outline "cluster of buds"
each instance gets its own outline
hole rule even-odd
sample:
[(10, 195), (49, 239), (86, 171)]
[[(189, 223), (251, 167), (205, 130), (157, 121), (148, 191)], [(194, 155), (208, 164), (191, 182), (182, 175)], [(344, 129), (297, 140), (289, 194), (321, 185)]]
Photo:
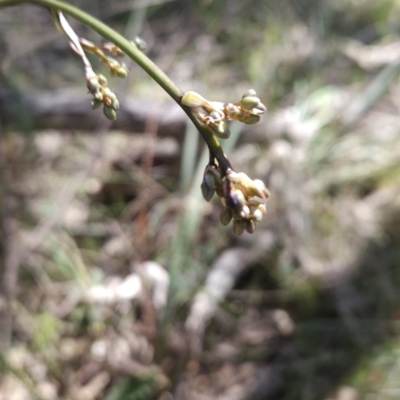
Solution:
[(266, 200), (270, 195), (268, 190), (262, 181), (257, 179), (253, 180), (242, 172), (238, 173), (229, 168), (225, 173), (219, 167), (211, 163), (206, 166), (201, 187), (204, 198), (209, 202), (216, 192), (224, 207), (220, 215), (220, 220), (223, 225), (228, 225), (233, 219), (233, 230), (234, 234), (240, 236), (245, 230), (250, 233), (254, 233), (257, 223), (261, 221), (266, 212)]
[[(224, 207), (220, 217), (222, 224), (227, 225), (233, 220), (233, 230), (236, 235), (241, 235), (245, 230), (250, 233), (254, 232), (257, 224), (266, 213), (266, 200), (270, 195), (262, 180), (253, 180), (242, 172), (238, 173), (232, 170), (228, 160), (215, 148), (210, 145), (210, 150), (213, 155), (205, 170), (201, 187), (203, 195), (207, 201), (211, 200), (215, 193), (219, 196)], [(112, 76), (125, 78), (129, 72), (127, 66), (118, 59), (124, 56), (124, 52), (112, 43), (105, 43), (99, 46), (87, 40), (78, 37), (61, 12), (56, 9), (50, 9), (53, 20), (58, 29), (65, 35), (73, 51), (77, 53), (83, 62), (88, 91), (93, 97), (91, 105), (94, 110), (102, 105), (106, 117), (112, 120), (116, 120), (116, 112), (119, 108), (119, 102), (115, 94), (108, 86), (107, 80), (103, 75), (95, 73), (85, 51), (96, 55), (106, 66)], [(255, 124), (266, 111), (266, 107), (257, 96), (256, 91), (252, 89), (243, 94), (241, 100), (235, 103), (227, 103), (208, 101), (196, 92), (190, 91), (185, 93), (180, 100), (180, 104), (184, 107), (189, 107), (200, 123), (208, 126), (215, 136), (224, 139), (230, 136), (229, 128), (227, 121), (235, 120), (248, 124)], [(145, 42), (137, 36), (131, 44), (143, 52), (146, 47)]]
[(254, 124), (259, 122), (260, 118), (266, 111), (266, 107), (257, 96), (255, 89), (251, 89), (243, 94), (242, 99), (238, 102), (233, 104), (229, 103), (225, 105), (224, 110), (228, 120), (235, 120), (240, 121), (246, 124)]
[(104, 114), (108, 119), (112, 120), (116, 120), (116, 112), (119, 108), (119, 102), (114, 92), (109, 89), (107, 79), (103, 75), (92, 72), (87, 77), (87, 87), (90, 93), (93, 97), (91, 104), (92, 109), (96, 109), (103, 105), (103, 110)]
[[(125, 56), (125, 53), (117, 46), (113, 43), (109, 42), (104, 43), (100, 45), (97, 45), (85, 39), (81, 38), (79, 40), (81, 45), (83, 49), (97, 56), (105, 65), (111, 75), (121, 78), (126, 78), (129, 72), (128, 67), (122, 62), (117, 59)], [(142, 51), (146, 50), (147, 46), (146, 42), (140, 37), (136, 36), (130, 43), (137, 48)], [(112, 57), (106, 55), (106, 53), (110, 54)]]
[[(107, 80), (103, 75), (95, 73), (90, 62), (86, 56), (85, 51), (96, 55), (105, 65), (111, 75), (121, 78), (126, 78), (129, 72), (127, 66), (122, 62), (117, 59), (125, 55), (121, 49), (112, 43), (105, 43), (101, 45), (97, 45), (83, 38), (78, 37), (61, 12), (55, 9), (51, 9), (51, 14), (54, 22), (57, 27), (66, 37), (73, 51), (79, 55), (83, 62), (88, 91), (93, 97), (91, 104), (94, 110), (104, 104), (103, 109), (105, 116), (111, 120), (116, 120), (116, 112), (119, 107), (119, 102), (115, 94), (108, 86)], [(141, 38), (137, 37), (130, 43), (143, 52), (146, 48), (146, 44)]]
[[(269, 196), (269, 192), (263, 182), (257, 179), (253, 180), (242, 172), (238, 173), (230, 168), (222, 169), (212, 157), (204, 172), (201, 188), (204, 198), (209, 202), (216, 193), (224, 206), (220, 216), (221, 223), (226, 226), (233, 220), (233, 232), (239, 236), (245, 231), (253, 233), (257, 225), (266, 213), (266, 200)], [(201, 122), (211, 128), (214, 135), (225, 140), (231, 135), (226, 121), (235, 120), (248, 124), (258, 123), (262, 114), (266, 113), (266, 108), (257, 96), (255, 90), (251, 89), (243, 94), (242, 99), (236, 103), (210, 102), (197, 93), (192, 91), (185, 93), (180, 101), (182, 105), (191, 108), (192, 111)]]
[(260, 119), (261, 115), (266, 112), (266, 107), (257, 96), (255, 90), (251, 89), (243, 94), (242, 99), (236, 103), (232, 103), (212, 102), (205, 99), (198, 93), (191, 91), (185, 93), (181, 100), (182, 105), (192, 108), (195, 112), (200, 121), (209, 126), (217, 137), (224, 139), (229, 138), (230, 134), (229, 128), (225, 120), (236, 120), (248, 124), (256, 124)]
[[(96, 74), (90, 65), (88, 66), (85, 62), (85, 72), (88, 91), (93, 97), (91, 104), (92, 109), (96, 109), (103, 105), (103, 111), (105, 116), (111, 120), (116, 120), (117, 115), (116, 113), (119, 108), (119, 102), (114, 92), (109, 88), (107, 79), (101, 74)], [(128, 69), (125, 64), (115, 58), (105, 55), (104, 50), (115, 57), (124, 57), (124, 52), (112, 43), (105, 43), (100, 46), (98, 46), (87, 40), (80, 38), (79, 41), (82, 49), (92, 53), (99, 57), (101, 61), (105, 64), (111, 75), (121, 78), (125, 78), (128, 74)]]

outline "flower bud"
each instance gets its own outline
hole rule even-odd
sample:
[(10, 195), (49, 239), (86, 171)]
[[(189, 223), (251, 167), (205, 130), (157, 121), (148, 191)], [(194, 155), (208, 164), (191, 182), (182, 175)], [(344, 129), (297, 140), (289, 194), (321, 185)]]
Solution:
[(240, 212), (245, 204), (245, 197), (242, 191), (238, 190), (234, 190), (229, 193), (228, 194), (225, 199), (227, 207), (231, 208), (234, 211)]
[(215, 180), (216, 184), (222, 184), (222, 178), (221, 173), (216, 167), (212, 166), (209, 165), (207, 168), (208, 172), (214, 175)]
[(93, 110), (97, 109), (98, 108), (103, 104), (102, 101), (96, 98), (93, 98), (91, 102), (91, 106)]
[(215, 177), (212, 173), (212, 172), (206, 170), (206, 171), (203, 177), (203, 180), (206, 185), (213, 188), (214, 186), (215, 188)]
[(122, 57), (125, 55), (123, 51), (113, 43), (107, 42), (102, 45), (102, 48), (110, 53), (114, 56), (118, 57)]
[(252, 179), (248, 177), (245, 173), (241, 172), (237, 173), (232, 170), (227, 171), (227, 176), (230, 181), (234, 183), (235, 187), (239, 189), (243, 192), (244, 196), (248, 198), (248, 197), (257, 196), (263, 198), (263, 194), (254, 183)]
[(118, 68), (120, 65), (119, 61), (116, 60), (110, 57), (107, 57), (106, 64), (111, 72), (114, 72), (114, 69)]
[(89, 91), (91, 94), (95, 94), (99, 92), (101, 86), (96, 75), (92, 75), (87, 78), (87, 87)]
[(110, 98), (112, 100), (115, 96), (115, 95), (110, 88), (106, 87), (104, 88), (103, 89), (103, 94), (105, 98)]
[(264, 114), (267, 110), (265, 106), (265, 105), (260, 102), (256, 107), (252, 108), (252, 111), (251, 109), (252, 114), (260, 116), (260, 115)]
[(252, 114), (248, 114), (244, 116), (243, 117), (240, 121), (246, 124), (253, 125), (251, 124), (255, 124), (260, 121), (260, 116)]
[(137, 48), (143, 52), (146, 51), (147, 47), (147, 42), (146, 44), (145, 40), (138, 36), (136, 36), (132, 42)]
[(255, 211), (254, 209), (253, 216), (253, 218), (258, 222), (260, 222), (262, 220), (263, 216), (263, 212), (258, 207)]
[(193, 91), (189, 91), (184, 94), (181, 100), (181, 104), (192, 108), (201, 107), (207, 102), (201, 95)]
[(114, 110), (118, 110), (120, 106), (120, 104), (117, 98), (113, 99), (111, 106)]
[(97, 74), (97, 78), (100, 85), (103, 86), (107, 86), (108, 82), (105, 76), (101, 74)]
[(113, 92), (108, 88), (107, 87), (103, 89), (103, 91), (104, 101), (103, 99), (104, 104), (116, 110), (118, 110), (119, 106), (119, 102), (114, 92)]
[(112, 69), (112, 74), (120, 78), (126, 78), (129, 72), (128, 68), (124, 65), (120, 65)]
[(98, 93), (93, 94), (93, 96), (95, 99), (100, 101), (103, 102), (104, 96), (102, 92), (100, 91), (96, 92)]
[(236, 236), (240, 236), (243, 234), (245, 227), (245, 225), (246, 221), (242, 220), (234, 220), (233, 225), (233, 231)]
[(224, 208), (220, 215), (220, 220), (223, 225), (226, 226), (231, 222), (233, 216), (232, 211), (228, 208)]
[(243, 108), (247, 110), (251, 110), (256, 107), (260, 104), (260, 99), (257, 97), (250, 96), (243, 98), (240, 102), (240, 104)]
[(241, 219), (242, 218), (246, 219), (248, 218), (250, 214), (250, 210), (248, 206), (246, 205), (245, 204), (240, 212)]
[(252, 220), (246, 220), (245, 223), (245, 230), (251, 234), (254, 233), (256, 226), (255, 222)]
[(213, 132), (217, 137), (222, 139), (226, 139), (230, 137), (230, 132), (229, 127), (224, 121), (220, 121), (217, 125), (214, 124), (210, 126)]
[(103, 112), (105, 116), (109, 119), (113, 121), (115, 121), (117, 117), (116, 112), (112, 107), (104, 105)]
[(270, 193), (266, 187), (264, 183), (264, 182), (259, 179), (255, 179), (254, 181), (253, 179), (253, 183), (260, 192), (267, 198), (270, 196)]
[(240, 117), (243, 113), (241, 109), (236, 105), (231, 103), (229, 103), (225, 108), (225, 109), (227, 116), (228, 119), (233, 120), (240, 119)]
[(243, 94), (242, 99), (246, 98), (247, 97), (252, 97), (257, 95), (255, 90), (253, 89), (251, 89), (247, 91)]
[(207, 185), (207, 184), (204, 180), (201, 185), (201, 189), (202, 193), (203, 196), (206, 201), (210, 201), (214, 195), (215, 192), (215, 188), (211, 186)]

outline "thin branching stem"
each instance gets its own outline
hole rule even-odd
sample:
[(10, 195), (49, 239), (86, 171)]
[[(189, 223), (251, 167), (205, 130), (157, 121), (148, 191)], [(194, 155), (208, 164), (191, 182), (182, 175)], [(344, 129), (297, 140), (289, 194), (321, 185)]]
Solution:
[(185, 93), (139, 49), (125, 38), (114, 30), (91, 15), (69, 4), (55, 0), (0, 0), (0, 7), (15, 6), (24, 3), (31, 3), (43, 6), (50, 9), (57, 9), (64, 13), (69, 15), (94, 30), (100, 35), (118, 47), (150, 75), (174, 100), (178, 103), (193, 122), (203, 137), (207, 145), (218, 161), (221, 168), (225, 171), (231, 167), (229, 162), (223, 152), (220, 144), (210, 128), (197, 119), (189, 107), (186, 107), (181, 104), (181, 98)]

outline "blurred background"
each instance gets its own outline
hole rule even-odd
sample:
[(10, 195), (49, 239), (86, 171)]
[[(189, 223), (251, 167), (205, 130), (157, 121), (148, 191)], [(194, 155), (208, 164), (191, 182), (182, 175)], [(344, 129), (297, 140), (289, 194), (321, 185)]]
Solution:
[[(269, 112), (256, 126), (231, 125), (232, 137), (223, 144), (235, 169), (264, 180), (271, 193), (267, 215), (254, 234), (237, 237), (219, 223), (220, 203), (203, 201), (199, 188), (207, 158), (202, 141), (179, 107), (137, 66), (126, 60), (131, 72), (127, 80), (109, 79), (121, 102), (117, 122), (107, 121), (100, 110), (91, 111), (81, 62), (52, 24), (49, 14), (44, 8), (26, 5), (0, 11), (0, 347), (0, 400), (187, 400), (373, 400), (400, 399), (400, 79), (399, 0), (192, 0), (74, 0), (74, 4), (96, 16), (130, 39), (139, 34), (147, 43), (147, 55), (185, 91), (194, 90), (210, 100), (236, 103), (247, 89), (255, 89)], [(68, 18), (79, 35), (100, 44), (101, 39), (89, 29)], [(103, 65), (91, 57), (95, 70), (108, 76)]]

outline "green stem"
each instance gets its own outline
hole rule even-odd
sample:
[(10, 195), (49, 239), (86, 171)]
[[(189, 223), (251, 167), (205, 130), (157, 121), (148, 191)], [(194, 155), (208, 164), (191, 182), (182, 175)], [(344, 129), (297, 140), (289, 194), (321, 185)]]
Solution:
[(55, 0), (0, 0), (0, 7), (15, 6), (22, 3), (32, 3), (59, 10), (64, 13), (67, 14), (93, 29), (104, 38), (113, 43), (118, 47), (148, 73), (184, 110), (200, 132), (214, 156), (218, 161), (222, 169), (226, 171), (230, 166), (229, 162), (224, 155), (219, 142), (209, 128), (200, 122), (192, 112), (190, 108), (182, 106), (180, 102), (184, 92), (141, 51), (135, 45), (131, 44), (128, 40), (108, 26), (89, 14), (67, 3)]
[(189, 108), (181, 105), (181, 106), (203, 137), (205, 141), (211, 152), (217, 160), (221, 168), (225, 173), (229, 169), (233, 169), (229, 161), (224, 154), (221, 146), (218, 140), (215, 136), (210, 128), (199, 121)]
[(179, 98), (184, 94), (182, 90), (175, 85), (145, 54), (121, 35), (108, 26), (89, 14), (69, 4), (55, 0), (0, 0), (0, 7), (17, 5), (23, 3), (35, 3), (50, 8), (58, 9), (64, 13), (69, 15), (78, 20), (98, 33), (103, 37), (113, 43), (131, 58), (149, 74), (175, 101), (179, 101)]

